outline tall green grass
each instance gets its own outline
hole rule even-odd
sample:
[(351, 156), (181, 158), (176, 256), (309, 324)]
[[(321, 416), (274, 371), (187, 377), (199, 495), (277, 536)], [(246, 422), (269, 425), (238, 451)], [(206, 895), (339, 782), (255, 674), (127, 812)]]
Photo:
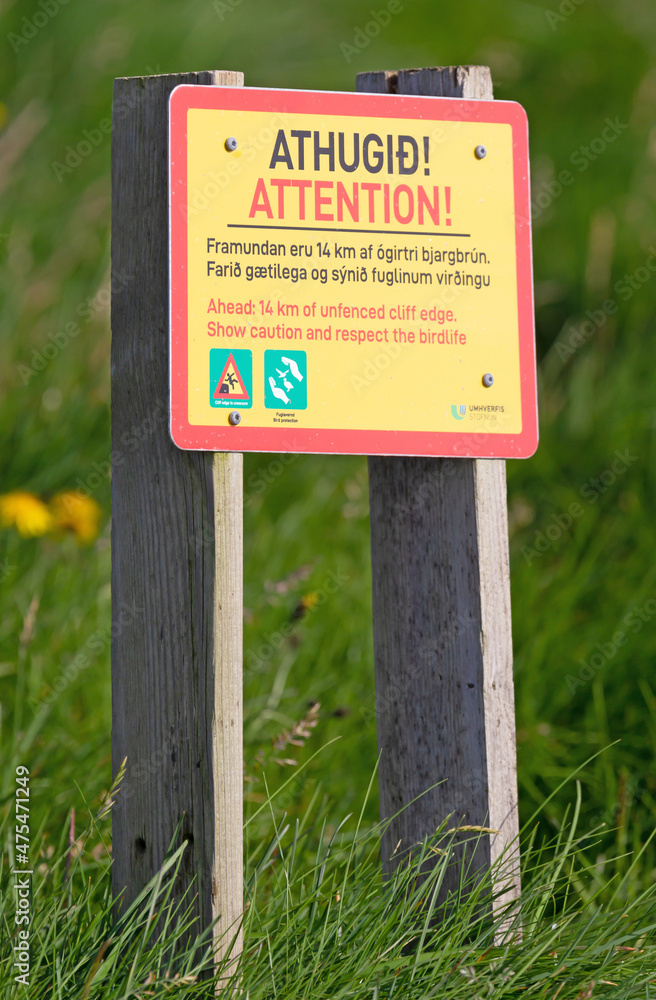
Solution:
[[(3, 957), (0, 976), (3, 997), (48, 1000), (80, 1000), (211, 996), (216, 987), (251, 1000), (362, 997), (436, 998), (513, 997), (648, 997), (656, 981), (655, 906), (653, 886), (626, 899), (626, 883), (642, 858), (634, 858), (624, 877), (604, 883), (585, 861), (596, 836), (579, 831), (580, 791), (572, 815), (551, 843), (541, 842), (537, 826), (527, 829), (522, 859), (522, 901), (499, 910), (495, 923), (490, 916), (492, 902), (503, 887), (504, 859), (488, 877), (476, 879), (454, 850), (455, 831), (448, 819), (383, 886), (380, 873), (379, 828), (363, 822), (366, 800), (361, 802), (358, 817), (346, 817), (331, 831), (316, 804), (293, 821), (268, 798), (265, 808), (269, 816), (266, 837), (249, 837), (245, 891), (244, 952), (236, 964), (230, 950), (212, 972), (212, 929), (195, 935), (189, 900), (175, 904), (169, 896), (185, 847), (172, 851), (164, 866), (118, 922), (112, 922), (107, 855), (108, 822), (107, 805), (74, 843), (65, 828), (53, 853), (43, 840), (34, 883), (30, 988), (16, 985), (10, 958)], [(448, 865), (459, 866), (460, 889), (455, 898), (438, 908), (435, 901)], [(11, 877), (3, 865), (0, 924), (12, 941)], [(427, 858), (433, 865), (426, 877)]]

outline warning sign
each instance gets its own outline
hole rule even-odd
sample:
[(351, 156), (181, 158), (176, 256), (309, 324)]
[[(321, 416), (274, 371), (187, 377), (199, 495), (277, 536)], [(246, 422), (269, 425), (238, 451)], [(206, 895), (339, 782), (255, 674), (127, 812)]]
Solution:
[(245, 350), (232, 352), (218, 349), (210, 349), (210, 389), (211, 405), (220, 407), (237, 405), (251, 407), (252, 403), (252, 352)]
[[(530, 235), (527, 124), (522, 107), (511, 102), (186, 86), (174, 90), (170, 103), (171, 342), (171, 434), (178, 447), (195, 449), (498, 457), (527, 457), (538, 445)], [(230, 422), (226, 407), (248, 410), (238, 422)]]

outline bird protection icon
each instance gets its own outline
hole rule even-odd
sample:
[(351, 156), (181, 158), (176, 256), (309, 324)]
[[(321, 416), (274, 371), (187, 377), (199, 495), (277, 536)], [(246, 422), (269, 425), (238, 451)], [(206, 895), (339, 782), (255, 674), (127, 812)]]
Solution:
[(264, 358), (265, 408), (273, 409), (303, 410), (307, 408), (307, 360), (305, 351), (284, 351), (266, 350)]

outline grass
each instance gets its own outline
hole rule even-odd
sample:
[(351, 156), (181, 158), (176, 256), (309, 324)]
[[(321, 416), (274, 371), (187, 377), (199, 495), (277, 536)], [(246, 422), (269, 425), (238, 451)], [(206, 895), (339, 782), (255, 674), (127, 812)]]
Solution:
[[(184, 913), (168, 913), (170, 940), (154, 944), (147, 913), (166, 913), (166, 887), (180, 856), (118, 929), (110, 926), (108, 876), (111, 817), (99, 814), (111, 783), (109, 657), (101, 640), (83, 671), (70, 671), (75, 656), (109, 628), (109, 364), (108, 269), (110, 139), (107, 135), (58, 180), (54, 166), (109, 114), (113, 76), (214, 67), (244, 69), (247, 84), (352, 90), (356, 71), (374, 68), (471, 62), (491, 64), (497, 97), (522, 101), (531, 123), (541, 444), (533, 460), (508, 464), (520, 799), (524, 836), (523, 941), (490, 950), (490, 928), (463, 905), (451, 921), (423, 924), (431, 886), (415, 887), (410, 869), (384, 892), (377, 876), (378, 808), (375, 784), (364, 799), (376, 761), (366, 462), (359, 458), (246, 456), (245, 725), (249, 895), (243, 987), (254, 997), (426, 996), (649, 997), (653, 950), (656, 703), (656, 581), (653, 563), (655, 471), (654, 276), (648, 265), (654, 244), (654, 17), (646, 2), (582, 4), (561, 22), (546, 17), (558, 5), (472, 0), (446, 10), (415, 0), (350, 63), (339, 46), (370, 18), (369, 3), (321, 0), (307, 7), (248, 0), (220, 9), (206, 0), (85, 5), (70, 0), (27, 40), (16, 42), (39, 6), (6, 2), (0, 9), (0, 183), (4, 196), (0, 210), (0, 493), (20, 487), (45, 495), (85, 484), (106, 513), (97, 542), (81, 548), (71, 539), (22, 539), (0, 530), (0, 812), (3, 845), (0, 983), (11, 998), (10, 972), (12, 904), (7, 896), (16, 765), (29, 766), (37, 931), (31, 997), (198, 996), (200, 983), (167, 980), (167, 949), (187, 932)], [(294, 765), (280, 766), (271, 740), (304, 718), (308, 728)], [(198, 975), (202, 941), (171, 974)], [(608, 117), (622, 126), (616, 139), (594, 152)], [(340, 581), (335, 593), (317, 603), (329, 573)], [(568, 777), (577, 770), (581, 802)], [(564, 169), (574, 180), (557, 189)]]
[[(243, 957), (236, 967), (228, 954), (210, 978), (211, 932), (196, 937), (186, 902), (174, 904), (169, 895), (185, 846), (171, 853), (162, 869), (117, 924), (112, 922), (107, 855), (108, 809), (104, 806), (85, 832), (69, 846), (66, 828), (54, 851), (43, 839), (35, 881), (31, 986), (16, 988), (8, 961), (0, 967), (3, 996), (43, 998), (209, 997), (217, 985), (251, 999), (276, 997), (286, 1000), (358, 997), (448, 998), (499, 997), (649, 997), (655, 974), (653, 885), (627, 901), (625, 885), (642, 858), (636, 855), (623, 879), (616, 879), (608, 901), (602, 901), (584, 857), (596, 838), (577, 829), (581, 799), (579, 784), (576, 809), (552, 843), (538, 843), (537, 827), (531, 827), (522, 857), (522, 904), (500, 912), (506, 933), (496, 940), (488, 909), (504, 876), (501, 864), (495, 873), (496, 885), (488, 879), (475, 879), (454, 853), (454, 833), (447, 821), (383, 887), (379, 862), (379, 829), (363, 822), (366, 800), (362, 801), (358, 819), (348, 818), (330, 832), (316, 805), (292, 822), (269, 800), (271, 835), (265, 840), (250, 839), (248, 849)], [(456, 905), (440, 912), (434, 901), (448, 865), (459, 865), (462, 894)], [(0, 925), (9, 934), (14, 911), (7, 891), (0, 906)], [(435, 863), (427, 878), (416, 877), (427, 857)]]

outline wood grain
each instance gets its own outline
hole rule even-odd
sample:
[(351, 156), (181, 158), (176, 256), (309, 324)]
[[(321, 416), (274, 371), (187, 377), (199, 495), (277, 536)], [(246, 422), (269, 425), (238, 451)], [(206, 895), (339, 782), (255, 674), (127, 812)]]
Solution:
[(180, 451), (171, 442), (168, 430), (168, 96), (177, 84), (242, 85), (242, 73), (204, 72), (115, 80), (112, 155), (112, 751), (114, 774), (127, 757), (127, 772), (113, 809), (113, 890), (128, 905), (160, 867), (172, 842), (188, 842), (174, 898), (193, 900), (199, 931), (220, 915), (217, 934), (226, 934), (218, 949), (223, 953), (233, 935), (235, 952), (241, 949), (240, 922), (242, 911), (242, 456)]
[[(449, 814), (449, 829), (462, 824), (492, 827), (500, 833), (482, 836), (475, 850), (468, 848), (474, 869), (487, 870), (503, 853), (506, 861), (498, 873), (497, 890), (507, 887), (494, 904), (497, 910), (519, 895), (517, 785), (505, 462), (498, 460), (440, 459), (369, 457), (374, 629), (381, 819), (392, 818), (383, 840), (383, 869), (391, 871), (406, 851), (431, 834)], [(488, 99), (493, 97), (489, 68), (464, 66), (359, 74), (358, 91)], [(459, 872), (454, 866), (445, 879), (439, 901), (444, 901), (458, 889)]]

